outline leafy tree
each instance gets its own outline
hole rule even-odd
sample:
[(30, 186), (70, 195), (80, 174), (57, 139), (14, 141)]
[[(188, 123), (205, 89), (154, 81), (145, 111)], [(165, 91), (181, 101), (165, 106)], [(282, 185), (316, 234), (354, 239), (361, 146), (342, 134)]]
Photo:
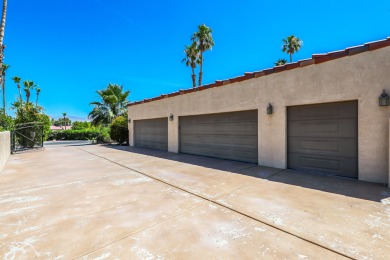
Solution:
[(286, 59), (278, 59), (274, 64), (275, 66), (279, 66), (284, 65), (288, 62), (287, 61)]
[(125, 143), (125, 142), (128, 143), (129, 134), (128, 133), (128, 126), (127, 117), (121, 116), (117, 116), (119, 117), (115, 118), (110, 127), (110, 138), (120, 144)]
[(15, 75), (12, 79), (15, 83), (17, 86), (20, 99), (21, 101), (22, 99), (22, 97), (20, 84), (21, 78), (16, 76)]
[(43, 113), (43, 108), (34, 104), (35, 103), (28, 103), (19, 101), (15, 101), (12, 105), (12, 109), (16, 110), (15, 113), (15, 119), (14, 121), (15, 125), (36, 122), (41, 122), (43, 125), (45, 138), (47, 138), (48, 134), (50, 130), (50, 125), (51, 125), (49, 117)]
[(57, 126), (66, 126), (64, 125), (68, 126), (72, 125), (72, 121), (68, 118), (65, 115), (65, 118), (60, 118), (57, 120), (52, 120), (52, 125)]
[(73, 122), (72, 126), (72, 130), (84, 130), (89, 129), (91, 128), (91, 124), (88, 122), (82, 122), (77, 121)]
[(6, 112), (6, 84), (5, 86), (6, 80), (6, 72), (9, 68), (10, 66), (6, 64), (2, 64), (2, 83), (3, 105), (3, 113), (5, 116)]
[(199, 52), (199, 66), (200, 64), (199, 78), (198, 85), (200, 86), (202, 85), (203, 71), (203, 61), (204, 63), (203, 53), (208, 50), (210, 50), (214, 46), (214, 42), (212, 36), (212, 29), (208, 27), (204, 24), (198, 26), (198, 31), (194, 32), (191, 38), (192, 41), (196, 43), (197, 48)]
[[(25, 81), (24, 83), (25, 87), (26, 101), (24, 101), (21, 95), (12, 105), (11, 109), (15, 109), (15, 118), (14, 123), (15, 125), (19, 124), (23, 124), (35, 122), (39, 122), (43, 124), (44, 129), (45, 139), (48, 135), (50, 128), (51, 123), (49, 117), (43, 113), (44, 109), (40, 106), (35, 103), (29, 102), (30, 90), (36, 85), (31, 81)], [(36, 137), (39, 138), (39, 136)]]
[(297, 37), (293, 35), (289, 36), (285, 39), (283, 39), (282, 51), (290, 55), (290, 64), (292, 61), (292, 55), (297, 52), (299, 51), (303, 44), (303, 41), (301, 40)]
[(192, 71), (192, 78), (193, 88), (197, 87), (196, 86), (196, 79), (195, 70), (196, 66), (200, 64), (199, 54), (199, 50), (198, 50), (195, 42), (188, 46), (185, 46), (185, 51), (184, 49), (185, 54), (185, 58), (183, 58), (182, 62), (185, 62), (186, 66), (187, 66), (191, 67)]
[(12, 117), (7, 115), (2, 112), (2, 109), (0, 109), (0, 131), (5, 131), (12, 130), (14, 125), (14, 121)]
[(101, 99), (101, 101), (96, 101), (89, 103), (94, 106), (93, 110), (89, 114), (88, 116), (91, 120), (91, 124), (95, 126), (104, 124), (106, 125), (111, 123), (113, 119), (119, 116), (126, 115), (127, 113), (128, 96), (130, 95), (130, 91), (123, 91), (123, 87), (115, 84), (109, 84), (106, 89), (98, 91), (97, 92)]

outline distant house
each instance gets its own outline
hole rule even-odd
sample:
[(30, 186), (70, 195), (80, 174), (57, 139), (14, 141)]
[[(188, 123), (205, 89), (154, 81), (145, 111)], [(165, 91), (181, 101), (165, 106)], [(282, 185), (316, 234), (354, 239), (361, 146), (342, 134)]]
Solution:
[[(51, 127), (50, 125), (50, 130), (54, 131), (58, 131), (65, 130), (65, 127), (63, 126), (56, 126), (52, 125)], [(66, 126), (66, 130), (71, 130), (72, 128), (72, 126)]]

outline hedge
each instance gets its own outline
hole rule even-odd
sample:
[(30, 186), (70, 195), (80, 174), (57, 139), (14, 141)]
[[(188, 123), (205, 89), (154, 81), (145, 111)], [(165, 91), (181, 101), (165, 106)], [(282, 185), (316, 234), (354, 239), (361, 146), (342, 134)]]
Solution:
[(99, 142), (109, 142), (108, 131), (103, 129), (101, 130), (72, 130), (54, 131), (50, 132), (49, 135), (48, 140), (96, 140)]

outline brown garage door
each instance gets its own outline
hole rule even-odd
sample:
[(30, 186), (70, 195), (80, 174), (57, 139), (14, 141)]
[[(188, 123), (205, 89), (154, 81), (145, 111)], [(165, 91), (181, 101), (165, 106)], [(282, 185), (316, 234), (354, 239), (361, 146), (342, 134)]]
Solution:
[(247, 162), (258, 163), (258, 123), (257, 110), (250, 110), (252, 111), (234, 112), (180, 117), (180, 152), (185, 153)]
[(162, 150), (168, 150), (168, 118), (158, 118), (160, 119), (136, 120), (134, 121), (135, 127), (134, 125), (135, 133), (135, 146), (140, 147), (150, 148)]
[(350, 101), (348, 102), (342, 102), (321, 104), (289, 107), (288, 110), (288, 167), (294, 169), (301, 169), (318, 171), (347, 177), (358, 178), (358, 141), (357, 122), (358, 118), (357, 101)]

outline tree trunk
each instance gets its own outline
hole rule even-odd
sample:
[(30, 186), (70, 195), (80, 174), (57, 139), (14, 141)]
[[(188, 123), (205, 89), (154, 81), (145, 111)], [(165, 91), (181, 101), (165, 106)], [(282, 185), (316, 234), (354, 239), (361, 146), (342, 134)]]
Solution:
[(2, 18), (0, 28), (0, 45), (3, 45), (4, 34), (6, 18), (7, 1), (8, 0), (3, 0), (3, 1)]
[(201, 50), (200, 55), (200, 64), (199, 79), (198, 86), (201, 86), (202, 84), (203, 67), (203, 53)]
[(192, 69), (192, 78), (193, 88), (197, 87), (196, 86), (196, 77), (195, 72), (193, 67)]
[(36, 101), (36, 107), (38, 104), (38, 100), (39, 94), (37, 94)]
[(3, 45), (5, 26), (6, 18), (7, 0), (3, 0), (2, 16), (1, 20), (0, 29), (0, 66), (0, 83), (2, 80), (2, 67), (3, 61), (4, 45)]
[(290, 63), (292, 63), (292, 53), (290, 53)]
[(17, 85), (20, 98), (20, 101), (22, 101), (22, 97), (21, 90), (19, 82)]
[(6, 112), (6, 94), (5, 83), (6, 79), (4, 74), (4, 77), (2, 81), (3, 98), (3, 113), (5, 116)]

